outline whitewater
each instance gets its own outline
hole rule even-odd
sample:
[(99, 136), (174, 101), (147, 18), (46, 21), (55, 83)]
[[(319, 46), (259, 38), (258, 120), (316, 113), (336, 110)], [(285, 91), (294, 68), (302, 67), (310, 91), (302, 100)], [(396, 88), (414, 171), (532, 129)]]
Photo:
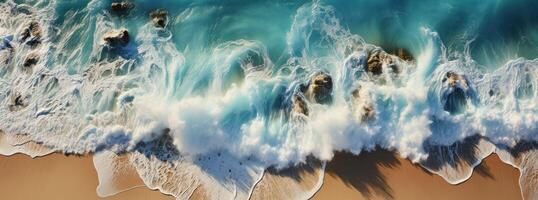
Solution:
[[(386, 16), (394, 7), (384, 7), (372, 2), (308, 1), (287, 2), (196, 1), (159, 2), (135, 0), (111, 9), (112, 1), (59, 1), (51, 0), (21, 1), (5, 0), (0, 2), (0, 129), (9, 142), (0, 143), (0, 154), (9, 155), (18, 152), (39, 156), (55, 152), (70, 154), (93, 155), (100, 182), (97, 192), (102, 196), (112, 195), (125, 189), (106, 188), (124, 166), (132, 168), (147, 186), (186, 200), (199, 186), (210, 192), (209, 197), (247, 199), (256, 194), (255, 188), (264, 184), (264, 173), (269, 169), (280, 170), (292, 167), (308, 167), (322, 174), (326, 162), (331, 160), (335, 152), (344, 151), (355, 154), (380, 148), (394, 151), (455, 184), (465, 181), (482, 159), (496, 151), (505, 162), (524, 168), (508, 152), (522, 145), (533, 146), (538, 139), (538, 64), (536, 43), (538, 36), (533, 30), (525, 30), (525, 42), (518, 42), (522, 37), (502, 32), (485, 39), (480, 35), (491, 31), (482, 29), (489, 19), (500, 21), (488, 11), (513, 4), (483, 3), (474, 8), (466, 6), (476, 1), (454, 1), (460, 7), (406, 1), (402, 15)], [(320, 176), (310, 178), (310, 189), (288, 187), (290, 198), (309, 198), (316, 192), (324, 178)], [(35, 150), (20, 148), (30, 141), (48, 148)], [(463, 159), (469, 163), (463, 171), (452, 168)], [(462, 21), (442, 23), (455, 15), (462, 15)], [(451, 29), (447, 27), (453, 23), (464, 25)], [(114, 160), (127, 159), (121, 166)], [(425, 12), (434, 6), (439, 12)], [(503, 38), (515, 36), (514, 42)]]

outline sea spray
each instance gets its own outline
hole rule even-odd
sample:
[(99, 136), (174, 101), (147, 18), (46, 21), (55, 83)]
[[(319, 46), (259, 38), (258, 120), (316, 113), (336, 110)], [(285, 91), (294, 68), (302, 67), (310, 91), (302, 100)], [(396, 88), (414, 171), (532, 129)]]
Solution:
[[(19, 134), (59, 152), (80, 154), (95, 153), (99, 171), (116, 172), (122, 166), (108, 166), (105, 154), (127, 156), (126, 163), (134, 168), (147, 186), (181, 198), (186, 198), (202, 187), (208, 197), (249, 198), (268, 167), (277, 170), (313, 164), (308, 159), (322, 162), (331, 160), (335, 151), (347, 151), (356, 154), (379, 147), (391, 150), (440, 174), (451, 183), (458, 183), (469, 177), (472, 170), (451, 171), (443, 166), (444, 162), (457, 162), (462, 149), (478, 148), (474, 159), (467, 164), (471, 169), (494, 150), (491, 145), (513, 147), (523, 141), (537, 141), (538, 61), (515, 57), (502, 65), (485, 66), (472, 59), (471, 40), (467, 40), (462, 51), (445, 42), (436, 24), (413, 24), (403, 38), (416, 42), (409, 47), (415, 56), (414, 60), (403, 59), (368, 41), (373, 35), (357, 35), (354, 27), (333, 2), (277, 2), (270, 4), (251, 2), (240, 6), (236, 0), (227, 5), (216, 2), (175, 2), (154, 4), (142, 0), (132, 2), (135, 7), (120, 15), (109, 8), (110, 1), (68, 2), (58, 1), (18, 2), (8, 1), (1, 3), (0, 35), (2, 39), (0, 74), (0, 96), (2, 100), (0, 128), (8, 138)], [(158, 9), (167, 9), (166, 26), (155, 26), (149, 14)], [(311, 194), (321, 184), (312, 184), (306, 189), (288, 188), (293, 197), (303, 197), (302, 193)], [(105, 38), (125, 29), (130, 37), (119, 43)], [(479, 137), (478, 142), (462, 148), (458, 145), (473, 137)], [(99, 195), (112, 194), (119, 191), (102, 189)], [(311, 168), (322, 171), (324, 163)]]

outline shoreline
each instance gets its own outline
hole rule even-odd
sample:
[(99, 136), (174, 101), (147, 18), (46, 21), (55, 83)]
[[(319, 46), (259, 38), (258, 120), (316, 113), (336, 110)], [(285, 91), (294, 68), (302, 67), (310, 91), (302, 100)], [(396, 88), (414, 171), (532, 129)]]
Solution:
[(327, 199), (335, 195), (340, 195), (342, 199), (407, 199), (411, 200), (444, 199), (522, 199), (522, 193), (519, 183), (520, 174), (519, 170), (501, 161), (497, 154), (492, 154), (485, 158), (474, 170), (470, 178), (460, 183), (453, 185), (447, 182), (440, 176), (432, 173), (421, 166), (390, 152), (380, 150), (372, 152), (365, 152), (359, 156), (353, 156), (346, 153), (337, 154), (331, 163), (327, 165), (326, 174), (323, 187), (310, 199)]
[(68, 156), (59, 153), (55, 153), (40, 157), (33, 158), (24, 154), (19, 153), (9, 156), (0, 156), (0, 175), (3, 179), (0, 182), (0, 191), (3, 199), (18, 199), (22, 200), (29, 199), (68, 199), (91, 200), (99, 199), (106, 200), (144, 200), (148, 199), (163, 200), (172, 200), (176, 198), (160, 193), (159, 191), (153, 190), (143, 186), (130, 189), (112, 196), (102, 198), (97, 195), (98, 178), (97, 173), (94, 167), (92, 156)]
[[(497, 155), (490, 155), (475, 169), (472, 176), (464, 182), (454, 185), (449, 184), (441, 177), (431, 173), (417, 164), (413, 164), (409, 160), (401, 158), (395, 153), (381, 150), (371, 152), (364, 152), (360, 155), (356, 156), (346, 153), (337, 153), (332, 161), (327, 164), (321, 187), (310, 199), (328, 199), (337, 195), (343, 199), (426, 199), (446, 197), (448, 199), (458, 198), (471, 199), (475, 197), (490, 199), (522, 199), (519, 184), (519, 170), (501, 161)], [(143, 186), (131, 188), (111, 196), (102, 198), (97, 195), (98, 177), (91, 156), (68, 156), (57, 153), (35, 158), (21, 153), (9, 156), (0, 156), (0, 176), (4, 177), (0, 184), (0, 192), (8, 199), (68, 199), (72, 198), (83, 199), (102, 199), (106, 200), (137, 199), (174, 199), (173, 196), (166, 195)], [(42, 187), (38, 193), (24, 193), (29, 188)]]

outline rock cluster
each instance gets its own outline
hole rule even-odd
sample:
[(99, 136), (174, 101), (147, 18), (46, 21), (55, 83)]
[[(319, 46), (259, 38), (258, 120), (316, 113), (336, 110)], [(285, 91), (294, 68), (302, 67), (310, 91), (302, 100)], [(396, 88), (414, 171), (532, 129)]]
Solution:
[(332, 103), (332, 97), (333, 83), (332, 79), (330, 75), (324, 72), (319, 72), (311, 76), (311, 77), (306, 85), (301, 85), (301, 87), (297, 94), (292, 97), (292, 111), (297, 113), (301, 113), (305, 115), (309, 114), (308, 102), (313, 103), (324, 104), (328, 104)]
[(368, 57), (365, 69), (368, 73), (369, 72), (374, 75), (378, 75), (382, 74), (384, 70), (388, 70), (398, 75), (401, 71), (401, 66), (398, 64), (404, 62), (409, 62), (413, 60), (413, 57), (406, 50), (399, 48), (395, 54), (396, 55), (389, 54), (382, 50), (377, 48), (372, 50), (368, 52)]
[(126, 13), (133, 8), (134, 8), (134, 5), (131, 3), (127, 1), (123, 1), (121, 2), (115, 2), (111, 4), (110, 9), (115, 13), (120, 14), (124, 14)]
[(381, 74), (383, 70), (382, 65), (383, 67), (383, 63), (386, 57), (386, 53), (380, 50), (373, 50), (369, 55), (367, 62), (366, 71), (370, 72), (375, 75), (377, 75)]
[(129, 34), (127, 30), (125, 29), (121, 29), (119, 30), (113, 30), (106, 33), (103, 37), (103, 41), (108, 45), (113, 47), (122, 46), (126, 46), (129, 42)]
[(20, 35), (20, 39), (18, 40), (22, 43), (23, 42), (25, 42), (30, 45), (34, 45), (40, 42), (40, 41), (42, 37), (42, 31), (41, 27), (38, 22), (33, 21), (29, 23), (28, 24), (25, 29), (24, 29)]
[(332, 102), (333, 81), (330, 75), (326, 73), (322, 72), (319, 72), (311, 77), (309, 85), (307, 90), (305, 93), (306, 96), (310, 101), (322, 104), (327, 104)]
[(468, 86), (466, 78), (462, 75), (458, 74), (454, 72), (447, 72), (446, 77), (441, 81), (447, 84), (447, 88), (446, 93), (442, 96), (442, 100), (444, 103), (444, 110), (452, 114), (457, 114), (462, 112), (466, 109), (468, 96), (466, 92)]
[(159, 28), (163, 28), (166, 26), (166, 22), (168, 13), (166, 11), (162, 10), (158, 9), (160, 10), (156, 10), (150, 13), (150, 15), (149, 15), (154, 26)]
[(23, 67), (29, 68), (38, 63), (39, 59), (39, 57), (37, 53), (31, 53), (29, 54), (28, 54), (23, 63)]

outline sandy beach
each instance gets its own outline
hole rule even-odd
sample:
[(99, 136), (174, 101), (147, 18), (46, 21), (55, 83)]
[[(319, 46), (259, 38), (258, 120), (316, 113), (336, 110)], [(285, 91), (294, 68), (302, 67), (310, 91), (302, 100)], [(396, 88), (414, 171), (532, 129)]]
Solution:
[(166, 200), (170, 200), (175, 198), (163, 194), (157, 191), (153, 191), (145, 187), (140, 187), (105, 198), (101, 198), (97, 196), (96, 190), (98, 183), (98, 179), (96, 171), (94, 167), (92, 158), (88, 156), (81, 157), (77, 156), (66, 156), (59, 154), (53, 154), (46, 156), (33, 159), (28, 156), (20, 154), (16, 154), (8, 157), (4, 156), (0, 156), (0, 177), (2, 177), (0, 184), (0, 189), (1, 199), (26, 200), (40, 199), (69, 200), (75, 199), (82, 200), (94, 200), (98, 199), (109, 200)]
[[(400, 158), (393, 153), (385, 151), (377, 151), (370, 153), (364, 153), (358, 156), (342, 153), (337, 154), (333, 161), (327, 165), (323, 186), (313, 198), (317, 200), (338, 198), (343, 199), (483, 199), (521, 199), (518, 183), (519, 171), (501, 162), (496, 155), (489, 156), (477, 169), (471, 178), (465, 182), (458, 185), (451, 185), (445, 182), (441, 177), (431, 174), (407, 160)], [(18, 154), (8, 157), (0, 156), (0, 191), (3, 199), (18, 199), (22, 200), (39, 199), (79, 199), (86, 200), (101, 199), (95, 192), (98, 184), (97, 175), (93, 165), (91, 157), (67, 156), (56, 154), (33, 159), (25, 155)], [(174, 198), (146, 188), (140, 187), (102, 199), (111, 200), (174, 199)]]
[(522, 199), (519, 187), (519, 170), (501, 162), (497, 155), (493, 154), (486, 158), (475, 170), (470, 179), (457, 185), (450, 185), (441, 177), (430, 173), (418, 165), (412, 163), (408, 160), (401, 158), (393, 153), (385, 151), (376, 151), (374, 152), (364, 153), (358, 156), (342, 153), (336, 155), (332, 162), (327, 165), (323, 186), (312, 199), (316, 200), (327, 199), (337, 196), (341, 199), (395, 199), (399, 200), (460, 199), (475, 199), (504, 200), (509, 199), (513, 200)]

